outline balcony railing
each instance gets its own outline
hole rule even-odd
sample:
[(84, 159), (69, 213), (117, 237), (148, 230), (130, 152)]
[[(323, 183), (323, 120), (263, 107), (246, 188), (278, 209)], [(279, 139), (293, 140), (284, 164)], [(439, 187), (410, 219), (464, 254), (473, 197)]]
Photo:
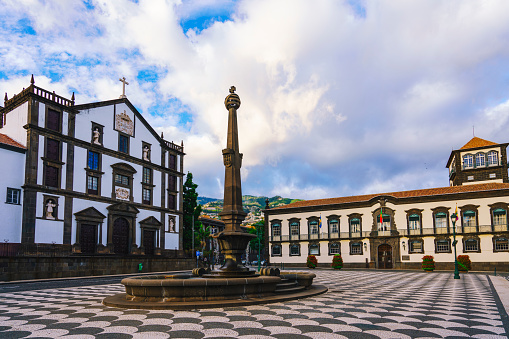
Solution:
[[(287, 235), (273, 236), (269, 240), (277, 242), (320, 240), (320, 239), (327, 240), (350, 239), (360, 238), (379, 237), (404, 236), (422, 236), (443, 235), (453, 235), (453, 228), (452, 227), (434, 228), (402, 229), (382, 231), (343, 232), (308, 234), (293, 235), (291, 236)], [(509, 231), (508, 225), (490, 225), (468, 226), (464, 226), (458, 225), (455, 230), (457, 234), (487, 233), (496, 232), (504, 232)]]

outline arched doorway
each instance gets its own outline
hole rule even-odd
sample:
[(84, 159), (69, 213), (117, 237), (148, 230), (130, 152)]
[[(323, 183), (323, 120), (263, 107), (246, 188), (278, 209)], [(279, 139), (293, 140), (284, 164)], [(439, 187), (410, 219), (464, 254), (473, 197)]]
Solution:
[(388, 269), (393, 267), (392, 264), (392, 248), (390, 245), (386, 244), (381, 244), (378, 248), (378, 268), (384, 269)]
[(112, 240), (114, 247), (114, 253), (119, 254), (129, 254), (129, 223), (124, 217), (120, 217), (114, 220), (113, 229)]

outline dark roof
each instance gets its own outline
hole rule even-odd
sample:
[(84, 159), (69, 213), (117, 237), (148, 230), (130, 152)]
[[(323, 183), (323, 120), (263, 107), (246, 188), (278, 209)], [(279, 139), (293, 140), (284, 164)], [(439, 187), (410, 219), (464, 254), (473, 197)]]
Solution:
[(442, 195), (462, 193), (488, 191), (509, 189), (509, 183), (485, 183), (479, 184), (433, 188), (416, 190), (395, 192), (374, 194), (331, 198), (299, 201), (283, 206), (276, 207), (270, 210), (281, 210), (294, 208), (309, 207), (333, 205), (361, 202), (367, 202), (378, 197), (391, 197), (399, 199), (418, 197), (438, 196)]

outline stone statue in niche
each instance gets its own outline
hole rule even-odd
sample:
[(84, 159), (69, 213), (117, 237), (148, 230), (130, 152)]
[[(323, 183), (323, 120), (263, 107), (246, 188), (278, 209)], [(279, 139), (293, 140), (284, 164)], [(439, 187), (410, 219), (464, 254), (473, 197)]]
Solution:
[(92, 143), (94, 144), (101, 145), (100, 140), (100, 131), (98, 127), (96, 127), (93, 132), (93, 139)]
[(175, 232), (175, 222), (173, 218), (170, 218), (169, 223), (169, 232)]
[(45, 218), (48, 219), (55, 220), (54, 212), (54, 208), (57, 206), (52, 199), (49, 199), (46, 204), (46, 214)]
[(148, 146), (146, 144), (143, 148), (143, 160), (148, 161), (150, 161), (150, 150)]

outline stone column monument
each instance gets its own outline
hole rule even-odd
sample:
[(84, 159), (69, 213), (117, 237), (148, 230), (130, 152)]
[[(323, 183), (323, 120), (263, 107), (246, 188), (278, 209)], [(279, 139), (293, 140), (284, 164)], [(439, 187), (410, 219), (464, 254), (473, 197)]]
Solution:
[(242, 203), (241, 180), (240, 171), (243, 156), (239, 151), (237, 119), (237, 110), (240, 106), (241, 102), (239, 97), (235, 92), (236, 88), (233, 85), (230, 89), (230, 93), (225, 100), (225, 105), (229, 115), (228, 122), (227, 143), (226, 148), (222, 150), (224, 166), (225, 166), (224, 197), (223, 211), (219, 214), (225, 225), (224, 231), (218, 234), (217, 238), (220, 248), (221, 253), (225, 254), (225, 264), (217, 271), (213, 272), (213, 275), (217, 274), (224, 277), (241, 277), (254, 275), (256, 271), (251, 271), (241, 264), (241, 256), (245, 251), (249, 241), (256, 237), (256, 235), (248, 233), (242, 230), (240, 226), (246, 215), (243, 209)]

